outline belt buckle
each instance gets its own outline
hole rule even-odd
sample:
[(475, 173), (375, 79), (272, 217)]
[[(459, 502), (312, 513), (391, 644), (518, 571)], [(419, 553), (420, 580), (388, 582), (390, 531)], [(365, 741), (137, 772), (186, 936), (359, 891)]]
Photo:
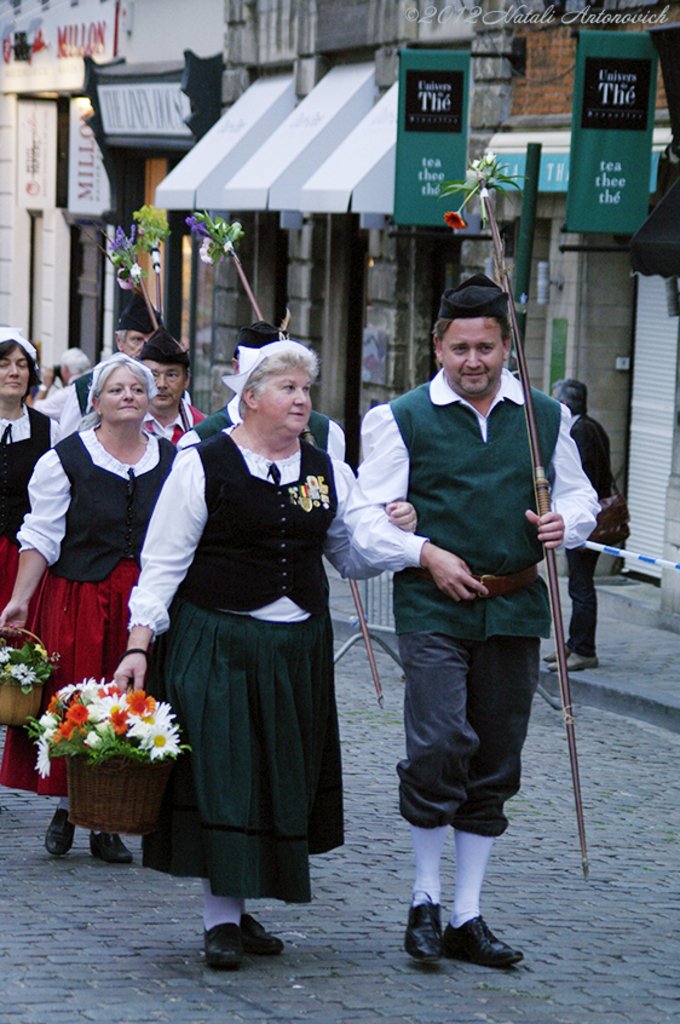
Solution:
[[(482, 585), (486, 586), (485, 580), (496, 580), (498, 577), (493, 574), (484, 574), (480, 576), (480, 581)], [(490, 593), (486, 595), (477, 595), (483, 598), (491, 596)]]

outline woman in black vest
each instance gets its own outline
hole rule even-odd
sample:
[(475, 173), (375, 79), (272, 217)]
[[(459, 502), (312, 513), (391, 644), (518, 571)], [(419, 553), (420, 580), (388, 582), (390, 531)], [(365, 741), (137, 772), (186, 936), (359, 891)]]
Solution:
[[(21, 548), (19, 570), (11, 599), (0, 616), (0, 625), (22, 627), (27, 620), (29, 603), (42, 580), (35, 629), (48, 650), (60, 652), (60, 664), (44, 688), (43, 710), (57, 689), (90, 677), (111, 679), (126, 641), (128, 620), (127, 601), (139, 574), (138, 558), (150, 515), (176, 451), (170, 442), (148, 436), (141, 427), (156, 386), (147, 367), (120, 352), (95, 368), (89, 407), (94, 411), (82, 422), (80, 432), (67, 437), (38, 461), (29, 486), (31, 509), (18, 535)], [(0, 772), (1, 784), (63, 798), (46, 833), (46, 848), (55, 857), (69, 852), (75, 828), (68, 822), (66, 776), (63, 759), (53, 762), (49, 777), (42, 780), (35, 768), (35, 750), (22, 729), (9, 729)], [(117, 835), (90, 833), (91, 854), (113, 863), (130, 862), (132, 856)]]
[(317, 372), (316, 356), (297, 342), (281, 341), (241, 352), (241, 374), (227, 379), (229, 386), (240, 395), (243, 421), (180, 454), (160, 497), (150, 525), (142, 556), (143, 570), (130, 602), (132, 630), (116, 679), (121, 687), (143, 685), (146, 667), (144, 652), (157, 634), (148, 690), (172, 702), (192, 753), (180, 759), (167, 794), (163, 830), (144, 841), (144, 864), (177, 875), (204, 879), (204, 940), (207, 965), (219, 968), (239, 967), (243, 953), (276, 954), (284, 945), (244, 912), (246, 897), (273, 897), (292, 902), (310, 901), (309, 854), (333, 849), (343, 843), (341, 766), (333, 681), (332, 637), (322, 553), (346, 575), (373, 574), (354, 562), (343, 516), (355, 480), (350, 469), (299, 438), (312, 410), (308, 392)]
[(49, 418), (27, 406), (25, 400), (31, 389), (39, 384), (40, 378), (36, 362), (37, 354), (33, 345), (21, 336), (21, 332), (13, 328), (0, 328), (0, 607), (4, 607), (10, 598), (18, 569), (19, 552), (17, 533), (24, 517), (29, 512), (28, 483), (36, 463), (58, 438), (58, 427), (52, 425)]

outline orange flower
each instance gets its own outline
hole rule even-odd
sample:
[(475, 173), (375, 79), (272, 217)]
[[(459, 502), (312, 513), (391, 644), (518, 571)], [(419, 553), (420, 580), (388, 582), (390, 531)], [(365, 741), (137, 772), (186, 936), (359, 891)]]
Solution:
[(87, 707), (79, 703), (73, 703), (66, 713), (66, 720), (74, 723), (74, 725), (82, 725), (88, 720), (89, 714)]
[(54, 713), (57, 711), (59, 702), (58, 694), (55, 693), (52, 697), (49, 703), (47, 710), (50, 713)]
[(458, 212), (446, 212), (444, 215), (444, 220), (448, 226), (454, 229), (462, 229), (467, 227), (467, 224)]
[(113, 729), (116, 735), (123, 735), (127, 732), (128, 726), (128, 711), (119, 707), (111, 709), (110, 718)]
[(75, 722), (67, 720), (59, 724), (59, 725), (57, 730), (66, 741), (71, 740), (73, 732), (75, 728)]
[(146, 697), (145, 691), (139, 690), (127, 695), (127, 706), (130, 713), (142, 717), (146, 714), (152, 713), (155, 708), (156, 702), (153, 697)]

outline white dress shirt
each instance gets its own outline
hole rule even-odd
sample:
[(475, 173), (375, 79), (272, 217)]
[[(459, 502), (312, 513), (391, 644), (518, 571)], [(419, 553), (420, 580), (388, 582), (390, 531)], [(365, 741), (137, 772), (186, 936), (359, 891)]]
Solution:
[[(150, 410), (144, 420), (144, 429), (148, 432), (157, 436), (163, 437), (172, 442), (176, 426), (180, 427), (183, 432), (185, 429), (185, 422), (193, 427), (194, 423), (194, 415), (190, 404), (186, 398), (181, 398), (181, 406), (186, 419), (183, 419), (181, 411), (178, 411), (177, 415), (172, 422), (165, 424), (161, 424), (156, 418)], [(184, 432), (180, 441), (188, 433)], [(201, 439), (195, 434), (197, 441)], [(191, 429), (189, 432), (194, 433)]]
[[(130, 626), (138, 625), (147, 626), (157, 635), (169, 628), (168, 608), (192, 561), (208, 517), (208, 511), (205, 500), (205, 474), (199, 453), (193, 446), (180, 452), (163, 487), (150, 522), (141, 556), (142, 570), (137, 587), (133, 589), (130, 601)], [(332, 460), (338, 505), (336, 515), (328, 531), (323, 553), (341, 574), (359, 579), (373, 576), (377, 573), (353, 547), (344, 519), (356, 482), (351, 469), (343, 462)], [(307, 619), (309, 614), (286, 596), (268, 605), (247, 613), (253, 617), (268, 621), (291, 622)], [(287, 458), (275, 461), (283, 485), (297, 482), (300, 475), (301, 456), (299, 451)], [(272, 461), (239, 446), (240, 451), (251, 474), (261, 479), (267, 479)], [(235, 428), (229, 427), (222, 432), (229, 433)]]
[[(354, 544), (368, 556), (373, 551), (373, 563), (395, 571), (420, 564), (420, 551), (428, 538), (404, 533), (390, 525), (383, 507), (387, 502), (407, 498), (410, 467), (409, 453), (389, 405), (380, 405), (368, 411), (362, 426), (362, 443), (364, 460), (359, 468), (359, 488), (355, 492), (348, 520), (354, 534)], [(592, 532), (600, 508), (596, 493), (583, 470), (577, 447), (570, 435), (571, 413), (562, 405), (559, 432), (550, 466), (545, 468), (551, 487), (551, 508), (562, 516), (565, 526), (564, 547), (578, 547)], [(485, 416), (450, 388), (442, 369), (430, 383), (430, 399), (436, 406), (461, 402), (476, 414), (482, 439), (487, 441), (488, 417), (494, 407), (504, 400), (524, 406), (522, 383), (504, 368), (498, 392)]]
[[(55, 450), (50, 450), (37, 461), (28, 487), (31, 510), (25, 517), (18, 535), (20, 550), (36, 549), (52, 566), (58, 559), (66, 528), (66, 517), (71, 499), (71, 483)], [(96, 466), (127, 480), (129, 468), (133, 469), (135, 476), (140, 476), (154, 469), (159, 461), (159, 450), (157, 438), (149, 436), (144, 454), (140, 460), (132, 466), (120, 462), (105, 450), (97, 438), (95, 428), (82, 432), (79, 436), (93, 462)]]

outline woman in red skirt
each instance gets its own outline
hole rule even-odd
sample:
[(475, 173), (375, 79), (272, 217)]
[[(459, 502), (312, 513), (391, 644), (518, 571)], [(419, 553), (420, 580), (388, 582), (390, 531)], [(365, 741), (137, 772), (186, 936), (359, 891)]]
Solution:
[(31, 389), (40, 383), (35, 347), (14, 328), (0, 328), (0, 609), (10, 600), (17, 572), (19, 556), (17, 533), (24, 517), (29, 511), (28, 484), (36, 462), (58, 440), (58, 426), (47, 417), (26, 406), (25, 400)]
[[(21, 627), (27, 622), (30, 601), (42, 581), (34, 629), (49, 652), (59, 652), (60, 662), (43, 693), (43, 711), (54, 693), (63, 686), (90, 678), (110, 680), (126, 644), (128, 617), (127, 602), (138, 575), (138, 557), (150, 515), (175, 453), (172, 443), (149, 436), (141, 427), (156, 388), (148, 368), (120, 352), (95, 368), (89, 405), (93, 414), (84, 419), (79, 432), (66, 438), (38, 461), (29, 485), (31, 509), (19, 533), (20, 553), (18, 574), (11, 598), (0, 616), (0, 626)], [(21, 728), (8, 729), (0, 774), (0, 784), (62, 798), (47, 831), (45, 842), (48, 852), (56, 857), (69, 852), (75, 827), (69, 822), (65, 766), (63, 760), (54, 761), (48, 779), (42, 779), (37, 772), (35, 747)], [(90, 836), (91, 853), (111, 863), (129, 863), (133, 857), (117, 835), (93, 832)]]

